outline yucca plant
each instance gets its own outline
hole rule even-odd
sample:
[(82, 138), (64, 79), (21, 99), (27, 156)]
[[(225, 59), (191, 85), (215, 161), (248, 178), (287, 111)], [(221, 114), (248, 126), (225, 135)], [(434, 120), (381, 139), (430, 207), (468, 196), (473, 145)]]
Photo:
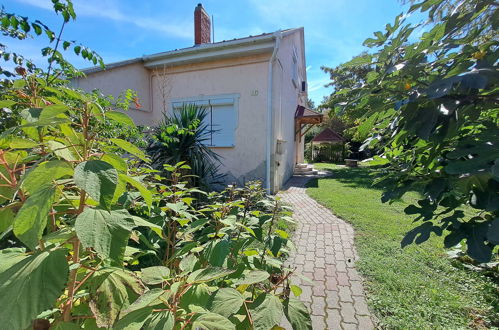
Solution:
[(209, 148), (208, 143), (213, 132), (210, 126), (205, 122), (208, 112), (204, 108), (191, 104), (184, 104), (179, 110), (175, 110), (173, 114), (163, 113), (163, 119), (158, 127), (153, 130), (153, 139), (148, 148), (148, 152), (151, 156), (153, 167), (162, 171), (165, 164), (173, 165), (183, 161), (190, 166), (190, 182), (193, 186), (202, 187), (207, 187), (211, 184), (220, 183), (223, 176), (218, 171), (221, 161), (221, 157)]

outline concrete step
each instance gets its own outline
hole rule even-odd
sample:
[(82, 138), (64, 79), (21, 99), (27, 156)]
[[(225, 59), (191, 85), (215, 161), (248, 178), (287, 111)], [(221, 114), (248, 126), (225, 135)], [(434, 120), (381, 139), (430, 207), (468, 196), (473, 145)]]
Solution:
[(297, 175), (317, 175), (319, 173), (318, 170), (311, 170), (305, 171), (299, 170), (295, 170), (294, 174)]
[(307, 167), (299, 168), (295, 167), (295, 171), (312, 171), (313, 169), (313, 167)]
[(295, 165), (294, 174), (297, 175), (316, 175), (320, 172), (319, 171), (314, 169), (313, 165), (311, 164), (301, 163), (303, 164), (297, 164)]

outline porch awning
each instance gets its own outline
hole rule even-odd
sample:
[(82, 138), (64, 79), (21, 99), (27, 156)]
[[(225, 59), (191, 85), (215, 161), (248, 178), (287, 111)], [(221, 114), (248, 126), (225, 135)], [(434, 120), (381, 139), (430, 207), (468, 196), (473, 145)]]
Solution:
[[(315, 125), (322, 123), (323, 119), (323, 114), (320, 113), (300, 105), (298, 105), (295, 114), (295, 136), (299, 138), (297, 139), (301, 142), (301, 138), (307, 133), (309, 129)], [(303, 132), (303, 127), (308, 124), (311, 125)]]
[(319, 124), (321, 123), (323, 118), (323, 114), (320, 113), (300, 105), (298, 105), (296, 110), (295, 113), (295, 120), (297, 123), (304, 124)]

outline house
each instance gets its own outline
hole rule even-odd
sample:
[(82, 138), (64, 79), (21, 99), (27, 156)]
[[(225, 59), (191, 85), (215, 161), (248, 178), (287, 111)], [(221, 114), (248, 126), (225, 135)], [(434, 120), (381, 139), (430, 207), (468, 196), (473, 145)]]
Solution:
[(324, 129), (311, 140), (312, 144), (335, 144), (344, 143), (344, 138), (339, 134), (332, 129), (328, 127)]
[(99, 89), (107, 94), (118, 95), (121, 91), (130, 88), (138, 92), (141, 108), (132, 108), (128, 113), (137, 125), (155, 126), (162, 118), (163, 112), (172, 112), (184, 103), (194, 103), (209, 109), (213, 131), (210, 147), (224, 159), (221, 169), (226, 175), (226, 182), (242, 184), (250, 180), (261, 179), (268, 191), (277, 192), (293, 173), (295, 164), (303, 162), (303, 121), (307, 122), (305, 113), (295, 118), (297, 108), (307, 103), (307, 87), (304, 40), (304, 28), (281, 30), (271, 33), (219, 42), (211, 42), (211, 19), (200, 3), (194, 10), (194, 46), (155, 54), (110, 64), (104, 70), (98, 67), (83, 70), (87, 77), (77, 79), (74, 83), (76, 87), (86, 90)]

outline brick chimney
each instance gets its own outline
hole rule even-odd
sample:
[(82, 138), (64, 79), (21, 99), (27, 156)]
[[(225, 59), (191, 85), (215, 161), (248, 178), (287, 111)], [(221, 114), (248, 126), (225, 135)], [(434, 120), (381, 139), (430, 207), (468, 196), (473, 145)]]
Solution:
[(200, 2), (195, 9), (194, 14), (194, 23), (195, 41), (195, 45), (207, 43), (211, 43), (211, 22), (210, 18), (208, 14), (203, 7)]

